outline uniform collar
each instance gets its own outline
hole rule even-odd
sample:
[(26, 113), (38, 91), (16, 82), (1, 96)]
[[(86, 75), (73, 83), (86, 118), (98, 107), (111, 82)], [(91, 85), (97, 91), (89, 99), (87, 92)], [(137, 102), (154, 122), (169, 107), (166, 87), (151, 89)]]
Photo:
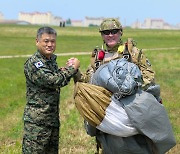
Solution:
[(39, 49), (36, 53), (36, 56), (42, 60), (42, 61), (47, 62), (51, 61), (55, 61), (57, 57), (56, 55), (52, 54), (51, 58), (49, 59), (40, 53)]

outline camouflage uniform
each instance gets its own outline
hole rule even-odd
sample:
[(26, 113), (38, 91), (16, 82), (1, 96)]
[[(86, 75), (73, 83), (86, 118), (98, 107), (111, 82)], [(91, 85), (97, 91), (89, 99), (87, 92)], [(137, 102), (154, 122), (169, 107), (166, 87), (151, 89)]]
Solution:
[(56, 62), (56, 56), (52, 55), (50, 61), (38, 51), (25, 62), (24, 69), (24, 73), (26, 78), (26, 82), (27, 94), (26, 92), (27, 103), (24, 112), (24, 127), (23, 148), (22, 146), (23, 153), (30, 154), (44, 153), (53, 154), (58, 153), (59, 137), (59, 128), (60, 124), (59, 117), (59, 105), (60, 87), (67, 85), (71, 78), (75, 73), (75, 69), (71, 66), (66, 68), (62, 71), (58, 66)]
[[(124, 45), (121, 39), (120, 39), (116, 46), (115, 45), (112, 49), (105, 45), (106, 50), (102, 49), (98, 47), (92, 52), (91, 60), (91, 64), (88, 68), (85, 74), (81, 74), (79, 71), (77, 75), (76, 74), (75, 82), (78, 81), (85, 82), (89, 82), (92, 75), (98, 68), (101, 65), (108, 62), (113, 59), (120, 58), (128, 56), (128, 61), (135, 63), (140, 69), (142, 74), (143, 82), (143, 88), (144, 90), (148, 89), (148, 87), (155, 84), (154, 73), (148, 60), (142, 52), (142, 51), (137, 48), (135, 42), (130, 37)], [(150, 140), (144, 136), (139, 134), (131, 137), (128, 137), (124, 138), (108, 134), (102, 132), (90, 125), (85, 121), (85, 126), (87, 133), (91, 136), (96, 136), (97, 145), (103, 149), (103, 153), (106, 154), (150, 154), (155, 153), (155, 148)], [(105, 19), (102, 23), (100, 27), (99, 31), (115, 29), (120, 29), (121, 33), (123, 33), (122, 27), (120, 23), (115, 19)], [(103, 50), (105, 54), (103, 59), (99, 60), (97, 55)]]
[(92, 54), (91, 61), (91, 65), (87, 72), (86, 71), (86, 76), (89, 76), (89, 72), (92, 72), (91, 69), (93, 69), (93, 73), (97, 68), (101, 65), (110, 61), (111, 60), (124, 57), (129, 61), (135, 63), (140, 69), (142, 74), (143, 82), (143, 89), (145, 90), (150, 86), (155, 84), (155, 76), (154, 78), (155, 73), (152, 69), (151, 65), (149, 61), (143, 53), (141, 49), (140, 51), (136, 46), (136, 44), (135, 42), (132, 38), (128, 38), (127, 42), (124, 45), (121, 40), (112, 50), (107, 47), (107, 49), (103, 51), (105, 52), (104, 59), (102, 60), (98, 60), (97, 54), (103, 49), (97, 48), (96, 47)]

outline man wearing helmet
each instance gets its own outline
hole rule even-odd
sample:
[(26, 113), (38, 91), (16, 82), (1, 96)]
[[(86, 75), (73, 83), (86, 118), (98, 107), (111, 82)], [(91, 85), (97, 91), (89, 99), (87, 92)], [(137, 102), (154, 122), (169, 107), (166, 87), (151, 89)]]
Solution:
[[(113, 18), (106, 18), (108, 19), (103, 20), (100, 26), (99, 31), (101, 35), (103, 42), (102, 48), (96, 47), (98, 48), (95, 48), (92, 54), (91, 62), (91, 66), (94, 70), (95, 71), (101, 64), (109, 62), (110, 60), (124, 57), (124, 58), (128, 59), (128, 61), (135, 63), (140, 69), (142, 74), (143, 80), (143, 88), (144, 90), (148, 89), (148, 87), (155, 84), (154, 77), (154, 72), (151, 67), (151, 65), (146, 57), (142, 52), (142, 50), (140, 50), (136, 47), (136, 43), (135, 42), (132, 38), (128, 38), (127, 42), (123, 43), (122, 39), (121, 38), (123, 34), (123, 29), (121, 24), (117, 19)], [(87, 73), (89, 76), (89, 71)], [(102, 53), (103, 51), (103, 55), (102, 57)]]
[[(154, 72), (152, 69), (150, 64), (145, 56), (142, 51), (135, 47), (135, 43), (132, 39), (128, 39), (126, 43), (123, 43), (122, 39), (123, 31), (122, 26), (118, 20), (114, 18), (108, 18), (103, 20), (100, 26), (99, 31), (101, 35), (103, 42), (102, 48), (96, 47), (92, 53), (91, 60), (91, 65), (87, 71), (84, 75), (80, 74), (74, 78), (75, 81), (90, 82), (91, 77), (94, 72), (103, 64), (107, 63), (111, 60), (124, 57), (129, 61), (134, 63), (138, 66), (141, 71), (143, 80), (143, 89), (147, 91), (150, 89), (148, 88), (154, 86), (151, 90), (155, 87), (159, 91), (158, 87), (155, 86), (154, 77)], [(97, 143), (97, 149), (102, 148), (104, 154), (152, 154), (156, 153), (156, 149), (151, 140), (144, 136), (140, 134), (128, 137), (120, 137), (105, 133), (95, 128), (85, 121), (85, 126), (87, 133), (91, 136), (95, 136)], [(160, 100), (160, 91), (155, 97)]]
[(106, 44), (108, 49), (111, 50), (115, 51), (119, 45), (122, 45), (121, 39), (120, 39), (123, 33), (123, 30), (121, 25), (117, 19), (108, 19), (104, 20), (101, 24), (99, 31), (100, 32), (105, 44)]

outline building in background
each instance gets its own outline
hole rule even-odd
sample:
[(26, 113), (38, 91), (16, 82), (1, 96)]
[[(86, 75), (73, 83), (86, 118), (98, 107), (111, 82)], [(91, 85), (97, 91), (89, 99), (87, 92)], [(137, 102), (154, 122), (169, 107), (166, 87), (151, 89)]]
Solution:
[(164, 27), (164, 23), (163, 19), (154, 19), (146, 18), (144, 21), (143, 25), (142, 26), (148, 29), (163, 29)]
[(84, 25), (83, 24), (83, 20), (71, 20), (71, 24), (69, 26), (79, 27), (83, 27)]
[(20, 12), (18, 18), (18, 20), (23, 21), (29, 22), (30, 24), (45, 25), (51, 25), (60, 26), (61, 23), (64, 23), (63, 19), (61, 17), (53, 16), (51, 12), (47, 12), (43, 13), (39, 12), (34, 12), (30, 13)]
[[(62, 27), (68, 26), (79, 27), (85, 27), (100, 26), (101, 23), (105, 17), (88, 17), (86, 16), (84, 20), (78, 20), (70, 19), (70, 18), (65, 20), (58, 16), (54, 16), (51, 12), (43, 12), (45, 13), (39, 12), (33, 12), (29, 13), (25, 12), (20, 12), (18, 16), (18, 19), (14, 20), (6, 20), (4, 17), (3, 13), (0, 12), (0, 23), (17, 24), (23, 24), (42, 25), (52, 25)], [(175, 25), (171, 25), (166, 22), (162, 19), (158, 19), (146, 18), (142, 23), (138, 20), (136, 20), (132, 25), (128, 25), (132, 28), (143, 29), (175, 29), (179, 30), (180, 28), (180, 23), (178, 23)], [(121, 20), (119, 19), (121, 18), (117, 17), (118, 20)]]
[(86, 16), (84, 21), (84, 25), (85, 27), (92, 26), (99, 26), (103, 20), (105, 18), (102, 17), (98, 18), (92, 17), (88, 17)]
[[(85, 27), (96, 26), (100, 26), (100, 25), (105, 18), (103, 17), (96, 17), (98, 18), (94, 17), (88, 17), (86, 16), (83, 24)], [(119, 17), (115, 18), (119, 20)]]
[(163, 21), (165, 20), (161, 19), (156, 19), (146, 18), (143, 23), (139, 22), (138, 20), (131, 25), (132, 28), (145, 29), (176, 29), (179, 27), (172, 26), (169, 24)]
[[(68, 23), (71, 23), (67, 25), (69, 26), (84, 27), (101, 26), (100, 25), (102, 21), (103, 21), (104, 17), (96, 17), (98, 18), (92, 17), (88, 17), (86, 16), (84, 20), (73, 20), (67, 19), (71, 21), (69, 22), (68, 20)], [(118, 18), (117, 18), (118, 20), (120, 19)]]

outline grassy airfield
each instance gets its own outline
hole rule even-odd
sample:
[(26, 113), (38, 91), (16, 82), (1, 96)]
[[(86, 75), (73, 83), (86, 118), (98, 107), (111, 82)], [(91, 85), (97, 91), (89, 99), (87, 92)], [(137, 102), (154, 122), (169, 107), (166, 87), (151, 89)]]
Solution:
[[(172, 30), (139, 30), (124, 28), (123, 41), (130, 37), (135, 39), (137, 43), (137, 47), (140, 48), (145, 49), (144, 52), (150, 61), (156, 73), (156, 82), (161, 85), (161, 95), (163, 99), (163, 103), (168, 113), (174, 132), (178, 144), (168, 153), (173, 154), (177, 154), (180, 149), (180, 120), (179, 116), (180, 112), (180, 76), (179, 78), (180, 70), (180, 31)], [(25, 95), (25, 80), (23, 72), (23, 65), (27, 58), (25, 57), (21, 57), (17, 58), (0, 58), (0, 106), (0, 153), (5, 154), (21, 154), (21, 147), (23, 128), (23, 123), (22, 119), (23, 111), (26, 102)], [(62, 88), (61, 95), (60, 113), (61, 123), (60, 153), (65, 154), (82, 154), (86, 153), (90, 154), (96, 152), (96, 147), (94, 138), (89, 137), (84, 130), (83, 121), (76, 108), (73, 101), (73, 82), (71, 81), (70, 85)], [(9, 25), (0, 25), (0, 56), (30, 55), (34, 53), (36, 50), (35, 42), (36, 32), (39, 26)], [(91, 52), (96, 45), (101, 46), (102, 42), (100, 35), (98, 32), (98, 28), (94, 27), (91, 28), (69, 27), (62, 28), (58, 27), (54, 27), (57, 31), (58, 35), (57, 42), (57, 48), (56, 53), (59, 54), (64, 53)], [(89, 64), (90, 56), (88, 53), (87, 55), (83, 55), (74, 56), (80, 59), (82, 72), (84, 72)], [(66, 61), (70, 56), (58, 56), (58, 62), (59, 66), (64, 66)]]

